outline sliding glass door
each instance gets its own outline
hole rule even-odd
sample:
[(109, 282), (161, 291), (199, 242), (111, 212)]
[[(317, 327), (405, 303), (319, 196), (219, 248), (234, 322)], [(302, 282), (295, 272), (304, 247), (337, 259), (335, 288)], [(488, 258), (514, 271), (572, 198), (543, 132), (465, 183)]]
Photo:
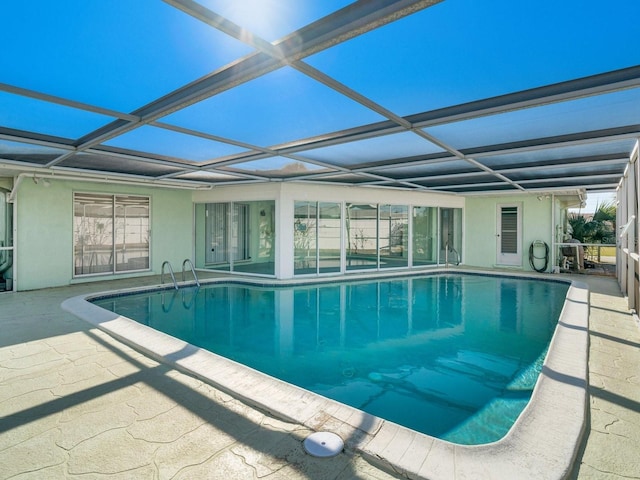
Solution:
[(205, 206), (206, 210), (207, 223), (206, 234), (206, 242), (207, 248), (205, 249), (206, 265), (216, 265), (216, 268), (225, 269), (229, 269), (229, 258), (228, 239), (227, 235), (229, 219), (229, 204), (225, 203), (217, 203), (215, 204), (208, 204)]
[[(203, 222), (202, 216), (204, 213), (204, 243), (200, 248), (204, 248), (204, 256), (200, 253), (196, 258), (204, 259), (204, 263), (201, 267), (218, 270), (270, 275), (275, 274), (275, 264), (274, 260), (275, 252), (275, 201), (257, 201), (256, 202), (210, 203), (203, 207), (196, 207), (196, 224), (200, 226)], [(197, 245), (201, 245), (197, 239)]]
[(413, 266), (430, 265), (435, 265), (438, 261), (438, 250), (437, 246), (438, 234), (438, 207), (413, 207), (413, 229), (412, 244)]
[(459, 264), (462, 260), (461, 256), (462, 246), (462, 209), (456, 208), (440, 208), (440, 253), (439, 264)]
[(74, 275), (106, 274), (149, 269), (149, 246), (150, 218), (149, 211), (150, 203), (148, 197), (119, 195), (83, 194), (77, 192), (74, 196)]
[(12, 219), (13, 205), (8, 202), (9, 191), (0, 187), (0, 291), (13, 290), (13, 275), (12, 271), (13, 257), (13, 223)]

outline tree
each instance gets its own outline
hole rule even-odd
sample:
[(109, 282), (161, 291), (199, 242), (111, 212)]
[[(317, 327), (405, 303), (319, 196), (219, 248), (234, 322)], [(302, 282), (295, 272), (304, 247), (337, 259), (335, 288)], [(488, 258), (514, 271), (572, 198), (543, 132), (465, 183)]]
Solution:
[(584, 243), (615, 243), (615, 233), (616, 205), (612, 202), (606, 202), (597, 205), (594, 215), (589, 219), (581, 213), (576, 214), (574, 213), (569, 216), (569, 223), (573, 231), (573, 237)]

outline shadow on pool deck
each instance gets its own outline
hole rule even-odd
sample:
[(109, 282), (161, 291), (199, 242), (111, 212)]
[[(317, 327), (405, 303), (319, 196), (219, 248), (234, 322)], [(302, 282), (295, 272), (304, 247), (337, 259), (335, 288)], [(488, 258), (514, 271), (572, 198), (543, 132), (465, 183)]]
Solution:
[[(63, 311), (58, 305), (68, 297), (103, 290), (142, 285), (139, 278), (27, 292), (0, 294), (0, 478), (71, 478), (87, 474), (94, 477), (130, 478), (319, 479), (387, 479), (398, 478), (373, 466), (360, 457), (345, 452), (331, 459), (318, 459), (305, 454), (301, 442), (311, 430), (269, 416), (200, 381), (154, 361)], [(640, 478), (640, 378), (638, 374), (640, 334), (614, 279), (594, 276), (574, 276), (591, 287), (590, 427), (572, 478)], [(148, 285), (158, 281), (156, 277), (147, 278)]]
[(374, 468), (361, 458), (344, 453), (330, 459), (313, 458), (304, 452), (302, 441), (311, 431), (307, 428), (281, 421), (247, 406), (210, 386), (150, 359), (64, 312), (57, 306), (69, 295), (115, 287), (111, 282), (107, 285), (82, 286), (3, 295), (0, 326), (3, 332), (0, 345), (0, 479), (23, 474), (20, 478), (66, 478), (85, 475), (131, 478), (214, 478), (236, 479), (256, 478), (345, 479), (364, 478), (387, 479), (398, 478)]
[(590, 336), (589, 385), (588, 391), (590, 396), (589, 427), (571, 479), (607, 479), (640, 478), (640, 381), (640, 330), (636, 319), (631, 313), (615, 279), (592, 276), (584, 277), (579, 277), (589, 285), (591, 302), (589, 331)]

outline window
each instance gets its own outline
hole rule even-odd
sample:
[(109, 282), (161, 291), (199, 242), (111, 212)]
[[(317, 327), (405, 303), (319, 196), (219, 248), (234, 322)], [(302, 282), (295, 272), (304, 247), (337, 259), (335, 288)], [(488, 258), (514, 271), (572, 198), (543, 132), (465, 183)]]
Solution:
[(338, 203), (321, 203), (318, 204), (318, 245), (319, 273), (340, 272), (341, 227), (341, 205)]
[(119, 195), (83, 194), (77, 192), (74, 196), (74, 275), (110, 274), (149, 269), (149, 210), (150, 202), (148, 197)]
[(317, 273), (317, 202), (295, 202), (294, 221), (294, 273), (297, 274)]
[(346, 228), (347, 250), (346, 255), (347, 263), (346, 270), (375, 269), (378, 267), (378, 206), (375, 204), (347, 204), (346, 211)]
[[(309, 201), (297, 201), (294, 205), (294, 275), (313, 274), (367, 270), (400, 269), (441, 264), (459, 264), (462, 260), (462, 222), (463, 210), (459, 208), (430, 207), (388, 204), (371, 204), (347, 203), (344, 207), (344, 231), (342, 237), (340, 231), (341, 221), (341, 204)], [(342, 238), (344, 242), (343, 252), (344, 258), (340, 257), (340, 247)]]
[(336, 272), (340, 271), (341, 219), (341, 204), (333, 203), (299, 201), (295, 202), (294, 225), (294, 274), (314, 274)]
[(379, 240), (380, 268), (408, 267), (408, 231), (409, 221), (408, 206), (404, 205), (379, 205), (379, 220), (378, 224)]

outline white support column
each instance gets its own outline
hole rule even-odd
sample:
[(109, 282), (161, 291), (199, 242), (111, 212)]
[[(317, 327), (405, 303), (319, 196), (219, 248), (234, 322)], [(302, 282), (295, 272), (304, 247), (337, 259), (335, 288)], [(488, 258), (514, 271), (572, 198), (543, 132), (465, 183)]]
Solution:
[(638, 187), (640, 183), (640, 168), (638, 164), (639, 148), (639, 143), (637, 141), (624, 174), (617, 189), (618, 204), (617, 209), (617, 226), (619, 230), (616, 233), (618, 247), (617, 252), (617, 274), (622, 293), (627, 296), (629, 308), (638, 311), (640, 300), (640, 282), (636, 279), (639, 271), (639, 253), (637, 244), (638, 226), (638, 209), (640, 189)]
[(276, 277), (279, 279), (289, 279), (294, 277), (294, 257), (293, 253), (294, 239), (294, 200), (287, 194), (281, 193), (278, 200), (276, 200), (276, 225), (277, 233), (276, 240), (277, 250), (275, 270)]
[(622, 290), (623, 276), (626, 278), (626, 274), (622, 274), (626, 272), (625, 261), (626, 256), (623, 251), (623, 243), (622, 238), (620, 235), (620, 230), (626, 222), (626, 210), (623, 208), (626, 191), (624, 176), (620, 181), (617, 190), (617, 205), (616, 220), (617, 230), (615, 231), (616, 253), (616, 273), (618, 282)]
[[(627, 258), (627, 269), (626, 288), (629, 308), (634, 310), (636, 297), (635, 288), (635, 278), (637, 263), (637, 254), (635, 254), (635, 233), (636, 229), (634, 223), (627, 230), (626, 234)], [(635, 209), (634, 205), (637, 194), (635, 183), (637, 176), (636, 170), (637, 168), (637, 162), (632, 158), (627, 173), (626, 204), (627, 216), (626, 214), (627, 221), (634, 218), (635, 214)]]
[[(629, 260), (628, 241), (628, 238), (625, 233), (621, 238), (621, 246), (623, 257), (623, 269), (621, 273), (622, 277), (622, 290), (625, 295), (628, 293), (628, 289), (627, 284), (628, 277), (627, 273)], [(624, 212), (624, 216), (625, 224), (629, 221), (627, 205), (628, 201), (628, 192), (629, 186), (628, 179), (629, 178), (625, 177), (624, 184), (623, 197), (623, 201), (621, 207)]]
[(629, 307), (637, 312), (640, 310), (640, 282), (638, 278), (640, 267), (639, 262), (638, 231), (638, 221), (639, 213), (638, 209), (640, 192), (640, 164), (638, 156), (639, 154), (639, 142), (637, 142), (632, 153), (631, 160), (633, 167), (633, 190), (628, 197), (629, 199), (629, 218), (634, 218), (629, 239), (630, 262), (633, 267), (633, 271), (629, 278), (628, 286), (630, 292), (629, 297)]

